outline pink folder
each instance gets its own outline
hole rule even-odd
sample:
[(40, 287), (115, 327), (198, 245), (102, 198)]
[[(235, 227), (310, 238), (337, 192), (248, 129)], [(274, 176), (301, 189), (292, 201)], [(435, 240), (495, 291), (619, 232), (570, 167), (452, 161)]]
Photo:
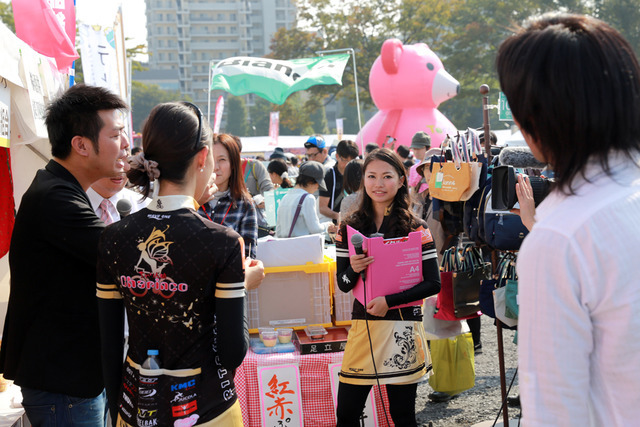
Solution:
[[(375, 297), (393, 294), (410, 288), (422, 281), (422, 246), (421, 231), (415, 231), (405, 237), (390, 239), (384, 239), (380, 237), (368, 238), (363, 235), (364, 240), (363, 247), (368, 256), (375, 256), (375, 261), (367, 267), (365, 284), (360, 276), (353, 290), (353, 296), (364, 305)], [(355, 251), (351, 243), (351, 236), (362, 233), (347, 225), (347, 236), (349, 240), (349, 255), (355, 255)], [(422, 299), (395, 307), (402, 307), (422, 305)], [(366, 303), (364, 297), (366, 285)]]

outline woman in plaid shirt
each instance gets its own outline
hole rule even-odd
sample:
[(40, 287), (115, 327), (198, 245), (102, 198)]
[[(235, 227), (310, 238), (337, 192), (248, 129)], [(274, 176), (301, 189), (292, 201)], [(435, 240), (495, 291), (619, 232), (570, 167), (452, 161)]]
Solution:
[(255, 206), (242, 177), (240, 163), (240, 153), (238, 145), (230, 134), (216, 134), (213, 139), (213, 153), (215, 160), (215, 184), (218, 189), (213, 199), (202, 205), (200, 212), (214, 222), (231, 228), (243, 237), (244, 243), (245, 256), (255, 258), (256, 254), (256, 244), (258, 236), (258, 229)]

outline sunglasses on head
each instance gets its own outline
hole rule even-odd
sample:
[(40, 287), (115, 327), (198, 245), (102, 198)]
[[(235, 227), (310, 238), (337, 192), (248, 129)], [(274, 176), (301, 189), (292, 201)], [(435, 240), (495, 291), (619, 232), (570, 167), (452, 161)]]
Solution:
[(194, 110), (198, 118), (198, 129), (197, 138), (195, 142), (195, 149), (198, 149), (200, 145), (202, 136), (202, 128), (203, 116), (201, 111), (198, 106), (192, 103), (187, 101), (182, 101), (183, 105), (187, 106)]

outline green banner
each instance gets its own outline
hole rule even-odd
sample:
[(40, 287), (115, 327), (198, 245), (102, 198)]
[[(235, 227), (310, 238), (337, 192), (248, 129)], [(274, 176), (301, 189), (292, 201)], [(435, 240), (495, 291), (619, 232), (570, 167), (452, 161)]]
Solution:
[(350, 54), (340, 54), (320, 57), (296, 59), (284, 61), (266, 58), (234, 57), (220, 61), (213, 66), (210, 90), (220, 89), (237, 96), (252, 93), (258, 95), (275, 104), (282, 104), (290, 94), (317, 85), (342, 84), (342, 76)]
[(503, 92), (499, 92), (499, 121), (513, 121), (512, 113), (507, 100), (506, 96)]
[(281, 201), (290, 189), (290, 188), (282, 189), (284, 188), (276, 188), (276, 189), (264, 192), (265, 204), (265, 218), (270, 226), (275, 226), (277, 222), (277, 212)]

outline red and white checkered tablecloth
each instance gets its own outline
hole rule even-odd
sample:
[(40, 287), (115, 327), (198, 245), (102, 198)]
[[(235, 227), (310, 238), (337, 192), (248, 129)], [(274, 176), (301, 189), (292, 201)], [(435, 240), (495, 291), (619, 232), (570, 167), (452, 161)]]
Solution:
[[(235, 384), (242, 411), (244, 427), (261, 427), (258, 378), (257, 373), (258, 367), (291, 364), (299, 365), (300, 373), (303, 414), (305, 427), (332, 427), (336, 425), (335, 411), (331, 389), (328, 365), (342, 362), (343, 352), (302, 355), (297, 351), (292, 353), (256, 354), (249, 349), (242, 365), (237, 370), (235, 376)], [(381, 426), (386, 426), (384, 419), (384, 414), (376, 388), (374, 386), (377, 409), (377, 415)], [(385, 407), (388, 408), (388, 401), (384, 385), (382, 389)]]

